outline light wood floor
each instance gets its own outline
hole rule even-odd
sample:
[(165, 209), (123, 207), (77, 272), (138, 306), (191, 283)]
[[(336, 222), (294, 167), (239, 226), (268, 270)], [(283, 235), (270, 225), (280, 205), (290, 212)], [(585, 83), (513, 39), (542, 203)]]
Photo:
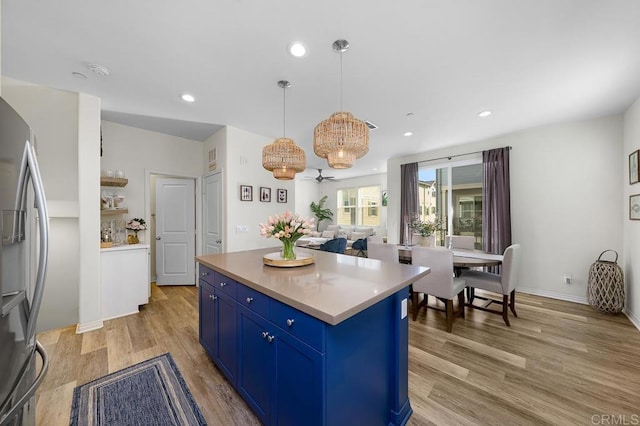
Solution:
[[(490, 425), (597, 424), (637, 424), (640, 419), (640, 334), (623, 315), (613, 316), (598, 313), (588, 306), (519, 294), (516, 307), (520, 318), (512, 318), (511, 328), (505, 326), (500, 316), (467, 309), (467, 319), (456, 319), (451, 335), (445, 332), (444, 314), (435, 310), (421, 311), (416, 322), (410, 320), (409, 375), (410, 399), (414, 412), (409, 425), (459, 425), (482, 424)], [(78, 385), (165, 352), (171, 353), (204, 415), (210, 425), (253, 425), (259, 423), (239, 396), (231, 389), (198, 343), (197, 289), (193, 287), (153, 287), (151, 301), (139, 314), (108, 321), (102, 329), (79, 335), (75, 334), (75, 326), (53, 330), (39, 335), (51, 358), (51, 368), (37, 395), (37, 423), (41, 425), (68, 425), (73, 388)], [(600, 415), (614, 415), (628, 423), (602, 423)]]

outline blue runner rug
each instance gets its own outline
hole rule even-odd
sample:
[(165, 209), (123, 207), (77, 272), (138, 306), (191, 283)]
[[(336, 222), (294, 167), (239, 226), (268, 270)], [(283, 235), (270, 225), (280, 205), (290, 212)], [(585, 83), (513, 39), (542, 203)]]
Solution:
[(74, 388), (70, 426), (141, 425), (206, 425), (203, 415), (194, 400), (171, 355), (167, 353)]

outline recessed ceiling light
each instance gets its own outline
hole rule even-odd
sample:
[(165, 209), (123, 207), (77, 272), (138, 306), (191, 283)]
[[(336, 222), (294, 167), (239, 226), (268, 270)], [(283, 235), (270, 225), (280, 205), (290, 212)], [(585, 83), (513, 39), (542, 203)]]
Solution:
[(180, 96), (183, 101), (191, 103), (195, 102), (195, 98), (193, 95), (186, 93)]
[(292, 56), (300, 58), (305, 56), (307, 52), (306, 47), (300, 42), (293, 42), (289, 47), (288, 51)]
[(478, 113), (477, 116), (482, 118), (490, 116), (492, 113), (493, 112), (489, 110), (485, 110)]
[(406, 131), (408, 132), (404, 132), (403, 135), (407, 137), (410, 136), (411, 136), (414, 134), (410, 131)]

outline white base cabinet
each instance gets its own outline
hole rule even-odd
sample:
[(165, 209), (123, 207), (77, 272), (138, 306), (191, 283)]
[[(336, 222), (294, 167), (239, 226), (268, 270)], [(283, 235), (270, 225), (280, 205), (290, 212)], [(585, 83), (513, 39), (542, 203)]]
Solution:
[(137, 245), (126, 245), (109, 248), (101, 249), (102, 320), (105, 320), (139, 312), (139, 305), (148, 304), (150, 293), (149, 256), (149, 245), (135, 244)]

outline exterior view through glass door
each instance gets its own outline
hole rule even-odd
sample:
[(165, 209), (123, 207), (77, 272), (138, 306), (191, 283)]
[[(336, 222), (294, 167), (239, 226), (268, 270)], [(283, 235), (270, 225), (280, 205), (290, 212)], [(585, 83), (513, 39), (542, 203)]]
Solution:
[(475, 249), (482, 249), (482, 213), (483, 205), (482, 194), (483, 184), (481, 159), (440, 165), (421, 165), (419, 171), (419, 216), (422, 221), (434, 221), (439, 220), (442, 225), (440, 231), (436, 232), (436, 245), (444, 245), (445, 235), (460, 235), (473, 236), (475, 240)]

